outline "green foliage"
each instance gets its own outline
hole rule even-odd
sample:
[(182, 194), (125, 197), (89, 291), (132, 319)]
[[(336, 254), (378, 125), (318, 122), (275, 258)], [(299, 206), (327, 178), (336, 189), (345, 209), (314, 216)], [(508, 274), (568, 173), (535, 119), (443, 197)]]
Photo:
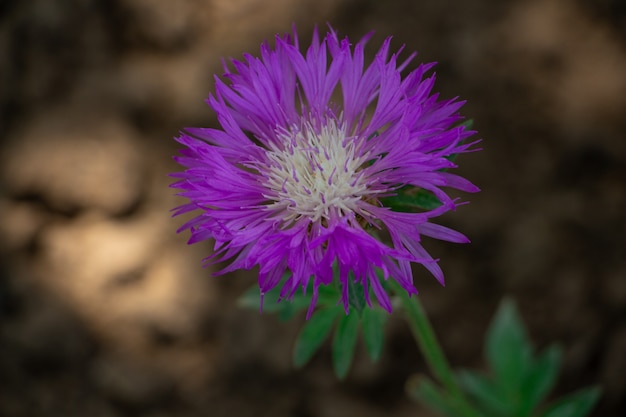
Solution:
[(465, 390), (475, 401), (487, 415), (496, 416), (506, 416), (510, 415), (512, 404), (502, 397), (500, 390), (496, 382), (490, 378), (474, 372), (468, 371), (461, 371), (458, 375), (460, 385), (465, 388)]
[[(513, 302), (505, 299), (501, 304), (487, 332), (485, 343), (485, 355), (489, 370), (485, 373), (468, 370), (457, 372), (457, 381), (476, 409), (480, 410), (481, 415), (497, 417), (586, 417), (599, 398), (600, 392), (597, 388), (586, 389), (565, 397), (547, 406), (541, 405), (555, 384), (561, 360), (561, 351), (557, 346), (551, 346), (535, 356), (532, 348)], [(411, 394), (446, 416), (457, 417), (459, 413), (448, 403), (448, 409), (443, 409), (441, 403), (447, 393), (436, 391), (437, 387), (423, 382), (408, 389), (415, 391)]]
[[(442, 378), (442, 367), (447, 367), (443, 355), (425, 355), (443, 387), (424, 376), (412, 378), (407, 385), (407, 394), (447, 417), (586, 417), (600, 397), (599, 388), (588, 388), (564, 397), (546, 405), (542, 405), (556, 382), (562, 355), (559, 347), (551, 346), (536, 355), (513, 302), (505, 299), (501, 304), (487, 332), (485, 339), (485, 357), (488, 368), (486, 373), (465, 369), (453, 375), (448, 371), (449, 378)], [(384, 343), (384, 331), (387, 315), (379, 306), (367, 306), (364, 288), (350, 276), (348, 287), (350, 314), (346, 315), (341, 300), (342, 290), (338, 284), (318, 287), (319, 296), (316, 310), (300, 331), (294, 346), (293, 361), (297, 368), (307, 364), (328, 338), (333, 334), (331, 347), (333, 368), (338, 378), (343, 379), (348, 373), (353, 360), (360, 328), (366, 350), (374, 362), (380, 357)], [(305, 294), (299, 292), (290, 300), (279, 301), (280, 286), (264, 295), (263, 311), (277, 313), (281, 319), (286, 320), (309, 307), (312, 288), (311, 282)], [(255, 287), (245, 292), (238, 301), (242, 307), (261, 309), (259, 290)], [(391, 289), (404, 301), (411, 301), (406, 294), (391, 283)], [(436, 345), (436, 340), (428, 338), (430, 344)], [(424, 313), (417, 310), (413, 312), (421, 317)], [(415, 331), (426, 331), (419, 326)], [(287, 274), (283, 279), (283, 284), (288, 278)], [(382, 282), (386, 287), (390, 282)]]
[(381, 355), (384, 344), (384, 328), (388, 313), (379, 308), (365, 308), (362, 313), (361, 318), (361, 326), (363, 334), (363, 337), (367, 351), (372, 361), (377, 361)]
[[(291, 319), (295, 314), (309, 306), (310, 302), (310, 292), (307, 290), (307, 296), (298, 291), (291, 300), (280, 300), (280, 286), (276, 287), (262, 296), (261, 298), (258, 286), (255, 285), (244, 292), (238, 300), (238, 305), (244, 308), (278, 314), (279, 318), (285, 321)], [(289, 279), (287, 273), (283, 278), (282, 283)]]
[(443, 415), (453, 417), (464, 417), (463, 413), (457, 410), (454, 405), (455, 400), (452, 396), (433, 382), (430, 378), (420, 375), (411, 378), (407, 383), (407, 393), (412, 399), (430, 406), (435, 411)]
[[(380, 356), (384, 345), (384, 326), (386, 322), (387, 313), (378, 306), (368, 306), (363, 286), (350, 275), (348, 287), (348, 297), (350, 308), (350, 314), (346, 315), (341, 301), (341, 289), (339, 285), (320, 286), (317, 307), (313, 314), (304, 324), (295, 342), (293, 353), (293, 365), (299, 368), (306, 365), (329, 337), (334, 327), (332, 345), (332, 358), (333, 368), (338, 378), (343, 379), (348, 374), (354, 355), (360, 328), (365, 347), (372, 361), (376, 361)], [(262, 311), (277, 314), (280, 319), (287, 320), (309, 308), (312, 291), (312, 283), (310, 283), (305, 295), (299, 290), (291, 300), (279, 300), (281, 284), (264, 295)], [(246, 291), (239, 299), (238, 304), (245, 308), (260, 310), (261, 304), (258, 286), (254, 286)], [(282, 283), (286, 282), (289, 277), (287, 274), (283, 279)]]
[(296, 367), (302, 367), (308, 362), (324, 341), (329, 335), (333, 325), (339, 314), (340, 310), (336, 308), (325, 308), (320, 310), (305, 323), (296, 341), (293, 353), (293, 362)]
[(543, 413), (542, 412), (541, 417), (584, 417), (589, 413), (599, 398), (600, 396), (600, 390), (596, 387), (581, 390), (564, 397), (553, 404)]
[(434, 210), (442, 204), (434, 194), (429, 191), (412, 187), (404, 187), (399, 190), (397, 195), (381, 199), (382, 204), (387, 207), (389, 207), (396, 211), (403, 212), (416, 212)]
[(348, 298), (349, 304), (351, 309), (355, 309), (359, 314), (365, 309), (367, 309), (367, 305), (365, 297), (365, 290), (362, 284), (355, 282), (354, 277), (351, 272), (348, 279)]
[(525, 331), (513, 304), (510, 300), (504, 300), (501, 305), (488, 330), (486, 338), (485, 353), (486, 358), (495, 379), (499, 384), (499, 388), (509, 401), (518, 401), (525, 370), (529, 367), (531, 360), (531, 347), (527, 341)]
[(522, 396), (527, 399), (522, 410), (525, 415), (529, 415), (531, 410), (539, 405), (542, 400), (547, 396), (556, 382), (562, 356), (561, 349), (557, 346), (553, 345), (545, 349), (536, 359), (529, 369), (524, 382), (521, 388)]
[(335, 331), (332, 347), (332, 356), (333, 368), (337, 377), (341, 380), (345, 378), (350, 368), (354, 354), (358, 332), (359, 319), (358, 314), (355, 312), (341, 317)]

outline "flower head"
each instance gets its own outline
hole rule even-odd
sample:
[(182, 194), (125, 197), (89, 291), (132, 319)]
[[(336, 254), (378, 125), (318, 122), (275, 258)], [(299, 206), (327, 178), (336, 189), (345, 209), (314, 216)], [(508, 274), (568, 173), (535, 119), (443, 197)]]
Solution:
[[(276, 37), (274, 47), (263, 43), (260, 57), (245, 55), (243, 60), (233, 60), (222, 78), (216, 77), (216, 92), (207, 99), (222, 128), (190, 128), (176, 139), (185, 146), (176, 160), (187, 169), (172, 176), (179, 178), (173, 185), (189, 202), (177, 208), (175, 214), (200, 211), (180, 229), (191, 231), (190, 243), (214, 238), (215, 250), (209, 261), (231, 260), (221, 273), (258, 266), (261, 296), (278, 285), (287, 271), (290, 277), (282, 284), (281, 298), (290, 298), (299, 289), (305, 290), (313, 279), (311, 313), (320, 286), (330, 284), (338, 271), (344, 305), (347, 313), (349, 279), (363, 285), (368, 305), (370, 288), (381, 306), (390, 312), (391, 304), (378, 275), (396, 280), (408, 293), (416, 293), (410, 263), (423, 264), (443, 285), (443, 274), (436, 261), (422, 247), (421, 236), (456, 242), (468, 241), (462, 234), (431, 222), (431, 218), (453, 209), (458, 204), (441, 189), (445, 186), (469, 192), (479, 191), (472, 183), (445, 170), (456, 167), (449, 156), (467, 151), (472, 146), (464, 141), (474, 133), (458, 123), (462, 119), (457, 112), (464, 103), (455, 99), (442, 101), (432, 91), (436, 76), (426, 74), (435, 64), (421, 64), (403, 78), (401, 73), (415, 54), (398, 64), (398, 53), (389, 55), (390, 38), (384, 42), (370, 66), (364, 64), (365, 37), (354, 46), (331, 30), (322, 40), (316, 30), (310, 47), (303, 53), (299, 48), (297, 34)], [(396, 211), (386, 205), (387, 200), (408, 189), (429, 191), (441, 203), (437, 208), (415, 212)], [(375, 234), (387, 233), (391, 244), (384, 244)]]

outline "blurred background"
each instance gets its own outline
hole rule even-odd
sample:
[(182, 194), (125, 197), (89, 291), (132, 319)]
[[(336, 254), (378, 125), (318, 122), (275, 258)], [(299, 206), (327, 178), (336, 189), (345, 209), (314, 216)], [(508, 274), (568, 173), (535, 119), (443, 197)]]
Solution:
[(434, 416), (405, 398), (404, 382), (412, 373), (427, 371), (407, 328), (399, 317), (391, 317), (382, 359), (373, 365), (360, 345), (351, 374), (342, 383), (333, 378), (328, 344), (303, 371), (291, 369), (291, 347), (303, 317), (284, 324), (272, 315), (238, 309), (236, 298), (256, 280), (252, 272), (214, 278), (200, 265), (211, 244), (188, 245), (175, 231), (183, 219), (170, 219), (169, 210), (178, 204), (166, 174), (178, 170), (171, 158), (178, 148), (172, 139), (184, 126), (216, 126), (215, 118), (203, 101), (213, 88), (213, 73), (221, 74), (221, 58), (256, 54), (262, 41), (296, 26), (305, 45), (315, 24), (324, 27), (327, 21), (354, 41), (375, 29), (368, 53), (371, 58), (386, 35), (394, 35), (394, 46), (420, 51), (417, 61), (437, 61), (438, 89), (446, 99), (458, 95), (468, 101), (463, 111), (483, 137), (483, 152), (462, 156), (458, 172), (484, 189), (467, 204), (439, 222), (462, 231), (472, 239), (470, 246), (428, 241), (425, 246), (440, 260), (448, 281), (444, 289), (424, 270), (416, 268), (416, 283), (444, 347), (456, 367), (481, 367), (483, 332), (503, 295), (514, 297), (538, 349), (557, 341), (564, 349), (564, 365), (556, 395), (592, 384), (601, 384), (605, 393), (593, 416), (616, 417), (626, 414), (626, 3), (621, 0), (433, 1), (397, 0), (1, 0), (0, 15), (0, 416), (61, 416), (65, 417), (276, 416), (321, 417)]

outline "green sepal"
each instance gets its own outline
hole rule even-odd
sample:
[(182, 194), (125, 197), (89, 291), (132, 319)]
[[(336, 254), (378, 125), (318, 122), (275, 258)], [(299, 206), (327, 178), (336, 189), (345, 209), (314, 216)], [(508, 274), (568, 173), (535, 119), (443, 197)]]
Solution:
[(339, 322), (335, 331), (332, 347), (332, 359), (334, 372), (339, 379), (344, 379), (349, 371), (354, 355), (358, 332), (359, 316), (356, 311), (342, 317)]

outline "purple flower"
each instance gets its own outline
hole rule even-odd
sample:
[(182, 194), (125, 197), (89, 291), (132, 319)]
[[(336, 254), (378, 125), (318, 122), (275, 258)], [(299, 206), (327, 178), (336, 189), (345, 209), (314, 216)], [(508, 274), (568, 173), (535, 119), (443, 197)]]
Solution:
[[(435, 64), (422, 64), (403, 78), (401, 73), (415, 54), (398, 64), (397, 53), (389, 55), (390, 37), (383, 44), (370, 66), (364, 66), (364, 48), (369, 35), (352, 47), (348, 39), (340, 39), (332, 29), (321, 41), (316, 30), (307, 52), (301, 52), (296, 34), (275, 37), (275, 48), (263, 43), (260, 58), (249, 55), (226, 66), (223, 78), (215, 77), (216, 92), (206, 100), (217, 116), (221, 129), (191, 128), (176, 139), (186, 147), (175, 160), (187, 169), (172, 175), (179, 180), (173, 184), (189, 202), (177, 208), (175, 215), (197, 210), (197, 215), (179, 229), (191, 231), (190, 243), (214, 238), (216, 250), (207, 260), (231, 262), (220, 273), (259, 266), (259, 283), (261, 296), (279, 284), (286, 271), (290, 276), (281, 289), (281, 298), (291, 298), (300, 287), (304, 290), (313, 279), (310, 315), (316, 302), (319, 286), (331, 284), (337, 270), (342, 289), (342, 301), (348, 313), (348, 279), (363, 284), (368, 305), (370, 287), (382, 307), (391, 312), (391, 304), (377, 273), (397, 281), (409, 294), (416, 293), (410, 263), (423, 264), (443, 285), (443, 274), (436, 261), (422, 248), (421, 235), (453, 242), (468, 242), (466, 236), (429, 220), (456, 207), (457, 203), (441, 189), (445, 186), (472, 193), (479, 189), (468, 181), (445, 170), (456, 167), (449, 156), (468, 151), (472, 144), (464, 141), (474, 133), (459, 124), (458, 109), (465, 103), (455, 99), (442, 101), (432, 91), (436, 76), (426, 74)], [(418, 212), (398, 212), (383, 203), (407, 187), (429, 191), (442, 203), (437, 209)], [(390, 246), (374, 235), (383, 233), (390, 238)]]

